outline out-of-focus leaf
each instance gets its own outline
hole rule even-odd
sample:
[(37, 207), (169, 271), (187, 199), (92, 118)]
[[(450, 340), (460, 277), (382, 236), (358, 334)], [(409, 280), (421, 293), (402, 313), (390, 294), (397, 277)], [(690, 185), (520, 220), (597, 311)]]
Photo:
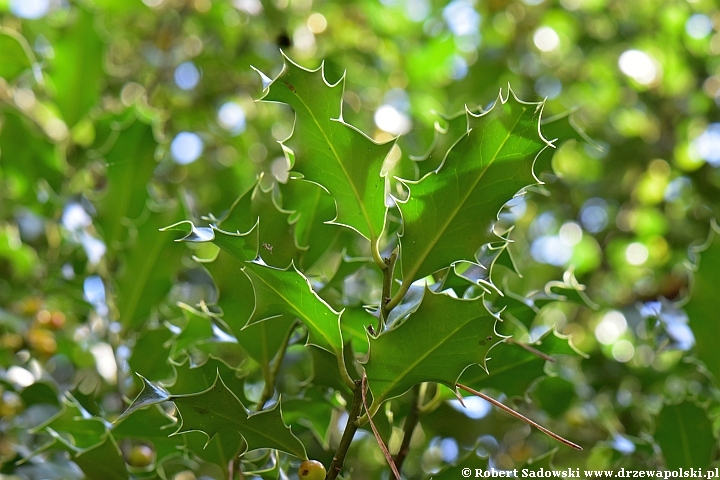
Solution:
[(438, 473), (427, 477), (431, 480), (452, 480), (457, 479), (459, 474), (464, 476), (463, 471), (465, 469), (470, 469), (471, 473), (471, 476), (475, 476), (476, 471), (484, 472), (487, 470), (489, 457), (481, 457), (477, 454), (476, 449), (473, 448), (468, 452), (455, 464), (442, 470)]
[(482, 244), (497, 240), (492, 228), (500, 208), (520, 190), (537, 182), (532, 167), (536, 156), (548, 145), (539, 133), (539, 121), (543, 103), (522, 103), (510, 91), (506, 98), (499, 96), (491, 110), (478, 116), (467, 111), (467, 132), (452, 147), (439, 169), (416, 182), (405, 182), (411, 192), (408, 200), (399, 205), (403, 217), (402, 250), (402, 270), (403, 282), (412, 282), (460, 260), (476, 262), (475, 254)]
[[(45, 138), (34, 132), (29, 121), (25, 121), (13, 111), (6, 109), (1, 109), (3, 120), (0, 129), (0, 172), (6, 180), (14, 183), (13, 196), (19, 202), (28, 205), (34, 205), (37, 201), (38, 186), (41, 181), (46, 181), (53, 190), (60, 190), (64, 167), (54, 146)], [(0, 212), (4, 207), (0, 206)]]
[(714, 449), (717, 441), (713, 435), (712, 423), (709, 419), (705, 410), (690, 400), (677, 405), (666, 405), (657, 418), (655, 437), (662, 450), (665, 460), (667, 469), (672, 470), (683, 468), (705, 468), (711, 464), (711, 453)]
[(553, 461), (554, 457), (558, 450), (557, 447), (539, 456), (530, 459), (518, 470), (525, 470), (534, 472), (547, 471), (551, 472), (556, 470), (553, 465)]
[(134, 242), (131, 248), (123, 253), (124, 260), (121, 273), (117, 277), (116, 304), (121, 323), (129, 329), (134, 330), (140, 328), (169, 292), (173, 284), (175, 274), (181, 267), (180, 260), (185, 251), (185, 247), (172, 241), (158, 230), (162, 227), (177, 220), (181, 211), (177, 204), (165, 210), (158, 212), (148, 211), (148, 217), (137, 228)]
[(573, 383), (565, 379), (558, 377), (547, 377), (540, 380), (532, 392), (532, 398), (536, 400), (539, 406), (553, 418), (557, 418), (569, 408), (577, 397)]
[(704, 245), (692, 250), (697, 259), (691, 281), (691, 292), (689, 300), (685, 306), (691, 328), (695, 338), (695, 351), (698, 358), (704, 362), (710, 372), (714, 374), (716, 378), (720, 376), (720, 349), (717, 344), (717, 340), (720, 336), (720, 322), (716, 321), (717, 313), (717, 298), (718, 272), (720, 272), (720, 228), (713, 220), (709, 236)]
[(90, 448), (84, 449), (78, 449), (70, 442), (61, 436), (57, 436), (58, 444), (63, 446), (71, 455), (72, 460), (77, 464), (89, 480), (123, 480), (129, 478), (124, 459), (118, 446), (112, 436), (106, 432), (96, 439), (100, 441)]
[(17, 33), (11, 30), (6, 30), (0, 33), (0, 77), (10, 81), (14, 80), (17, 76), (31, 66), (31, 61), (21, 42), (27, 44), (26, 40)]
[(255, 293), (255, 308), (249, 323), (251, 324), (262, 321), (267, 321), (286, 314), (293, 315), (298, 318), (307, 326), (309, 333), (308, 343), (337, 354), (342, 351), (342, 338), (340, 330), (340, 314), (336, 312), (315, 293), (306, 277), (292, 265), (286, 270), (281, 270), (254, 263), (248, 263), (244, 270), (252, 282)]
[(172, 332), (166, 328), (144, 330), (137, 338), (129, 363), (132, 371), (150, 379), (152, 381), (166, 380), (172, 378), (172, 368), (168, 362), (168, 358), (170, 354), (170, 349), (165, 347), (166, 343), (172, 336)]
[[(97, 103), (100, 97), (100, 81), (103, 75), (103, 44), (95, 29), (93, 14), (82, 7), (75, 7), (70, 23), (53, 47), (55, 53), (54, 66), (50, 76), (55, 85), (56, 92), (56, 102), (66, 123), (71, 127)], [(133, 155), (128, 155), (125, 160), (132, 159)]]
[[(112, 119), (111, 122), (114, 132), (112, 136), (118, 135), (109, 151), (105, 154), (107, 186), (103, 197), (98, 203), (98, 222), (103, 230), (105, 243), (112, 249), (118, 248), (117, 242), (121, 242), (127, 234), (125, 232), (129, 226), (128, 220), (138, 220), (145, 210), (148, 199), (147, 186), (157, 165), (154, 155), (157, 144), (154, 138), (151, 126), (137, 120), (129, 120), (130, 124)], [(174, 221), (170, 220), (166, 225)]]
[(170, 417), (157, 404), (149, 407), (137, 410), (131, 415), (125, 417), (111, 429), (113, 437), (118, 440), (131, 440), (141, 442), (151, 442), (154, 448), (156, 457), (156, 462), (160, 463), (165, 457), (179, 453), (185, 446), (185, 436), (168, 436), (177, 429), (177, 421)]
[(67, 398), (63, 398), (62, 409), (55, 415), (42, 424), (34, 428), (33, 431), (37, 432), (45, 430), (56, 432), (58, 437), (65, 439), (67, 444), (78, 451), (90, 448), (100, 443), (102, 436), (107, 432), (107, 425), (100, 417), (94, 417), (83, 408), (75, 399)]
[(460, 374), (469, 366), (476, 363), (484, 366), (486, 355), (490, 348), (499, 341), (494, 328), (497, 318), (486, 310), (482, 298), (471, 300), (457, 299), (445, 294), (436, 294), (427, 289), (419, 309), (403, 323), (370, 341), (369, 357), (365, 366), (369, 385), (376, 403), (401, 394), (420, 382), (438, 382), (453, 388)]
[(305, 179), (322, 185), (335, 199), (337, 215), (334, 221), (354, 229), (367, 238), (376, 241), (382, 232), (385, 222), (385, 181), (380, 175), (383, 162), (392, 147), (392, 142), (380, 145), (353, 127), (345, 123), (342, 118), (342, 98), (344, 87), (344, 78), (332, 86), (326, 81), (323, 67), (311, 71), (297, 65), (285, 57), (284, 69), (266, 89), (263, 100), (286, 103), (295, 110), (296, 120), (293, 135), (283, 143), (294, 152), (295, 164), (291, 166), (293, 171), (302, 175)]

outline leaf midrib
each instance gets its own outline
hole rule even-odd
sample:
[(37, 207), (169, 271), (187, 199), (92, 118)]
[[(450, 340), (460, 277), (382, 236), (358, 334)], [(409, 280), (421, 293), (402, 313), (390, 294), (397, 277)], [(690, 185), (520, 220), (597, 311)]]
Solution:
[(375, 240), (378, 236), (375, 231), (369, 215), (363, 201), (358, 192), (355, 185), (340, 158), (340, 157), (333, 144), (313, 112), (304, 101), (301, 96), (296, 93), (294, 93), (297, 98), (310, 116), (327, 143), (347, 180), (348, 184), (350, 185), (368, 227), (371, 236), (371, 240)]
[[(447, 219), (442, 226), (437, 232), (419, 257), (419, 261), (416, 262), (413, 269), (403, 278), (403, 283), (407, 282), (411, 284), (417, 272), (424, 263), (430, 253), (464, 205), (473, 192), (484, 175), (494, 163), (501, 151), (511, 136), (513, 131), (520, 121), (524, 112), (524, 110), (518, 117), (515, 123), (501, 143), (490, 161), (477, 178), (472, 186), (464, 196), (456, 208), (453, 209), (452, 214), (447, 216)], [(466, 134), (468, 137), (472, 130), (471, 128)]]
[[(263, 278), (252, 270), (248, 269), (254, 277), (259, 279), (265, 285), (278, 295), (283, 300), (294, 309), (300, 318), (304, 319), (303, 321), (313, 326), (320, 332), (322, 337), (328, 344), (333, 349), (333, 353), (338, 354), (339, 352), (338, 347), (333, 344), (329, 336), (326, 334), (324, 329), (320, 328), (303, 310), (299, 308), (271, 284), (269, 283)], [(339, 329), (339, 322), (338, 327)]]
[[(396, 377), (397, 380), (393, 382), (389, 382), (389, 387), (384, 390), (377, 400), (378, 404), (382, 402), (386, 399), (388, 393), (399, 384), (401, 379), (408, 375), (408, 373), (417, 367), (417, 365), (424, 361), (439, 349), (447, 340), (453, 336), (467, 324), (478, 319), (478, 317), (471, 318), (466, 316), (466, 321), (458, 325), (447, 335), (442, 338), (433, 348), (429, 350), (423, 355), (419, 357), (416, 361), (412, 363)], [(370, 348), (372, 348), (371, 344)]]

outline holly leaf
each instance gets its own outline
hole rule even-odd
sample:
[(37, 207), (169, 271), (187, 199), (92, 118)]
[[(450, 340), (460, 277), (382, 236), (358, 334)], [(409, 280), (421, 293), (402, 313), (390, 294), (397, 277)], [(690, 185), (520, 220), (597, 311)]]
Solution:
[(294, 455), (300, 458), (306, 458), (304, 446), (292, 433), (290, 429), (283, 421), (278, 404), (272, 409), (251, 414), (234, 394), (226, 386), (218, 374), (211, 388), (198, 393), (172, 396), (183, 422), (177, 433), (200, 431), (207, 435), (208, 441), (213, 439), (216, 435), (220, 435), (222, 443), (239, 444), (241, 439), (245, 440), (248, 451), (260, 448), (272, 448)]
[(666, 463), (666, 468), (672, 470), (680, 468), (704, 468), (710, 465), (712, 460), (711, 455), (717, 442), (713, 434), (712, 424), (705, 410), (690, 400), (677, 405), (666, 405), (658, 416), (655, 437), (662, 450)]
[[(533, 382), (545, 375), (544, 367), (547, 360), (536, 353), (527, 350), (513, 342), (503, 342), (496, 345), (488, 355), (486, 371), (478, 365), (471, 365), (461, 376), (459, 382), (476, 390), (481, 390), (487, 388), (493, 388), (505, 393), (508, 397), (524, 395)], [(570, 343), (568, 338), (550, 330), (545, 336), (529, 346), (546, 356), (561, 354), (566, 355), (577, 355), (578, 353)]]
[(476, 254), (481, 245), (499, 239), (491, 230), (500, 208), (523, 188), (538, 182), (533, 172), (533, 164), (537, 155), (550, 144), (540, 135), (539, 124), (543, 103), (525, 103), (518, 100), (511, 90), (505, 99), (500, 95), (491, 110), (477, 115), (466, 111), (467, 131), (449, 150), (441, 167), (417, 181), (403, 181), (410, 191), (409, 199), (399, 203), (404, 225), (401, 239), (403, 282), (410, 283), (461, 260), (477, 263)]
[(170, 400), (171, 398), (170, 394), (162, 388), (152, 383), (140, 374), (137, 374), (143, 382), (143, 389), (128, 408), (119, 416), (116, 422), (118, 422), (129, 416), (136, 411), (143, 408)]
[(186, 361), (179, 364), (175, 364), (174, 367), (176, 373), (174, 382), (166, 387), (175, 395), (182, 394), (189, 394), (208, 389), (213, 385), (218, 374), (223, 378), (224, 383), (241, 402), (249, 402), (244, 395), (245, 372), (232, 368), (222, 361), (214, 358), (210, 358), (200, 365), (193, 365), (188, 357)]
[(106, 432), (96, 438), (96, 444), (89, 448), (79, 449), (65, 438), (51, 430), (51, 435), (56, 438), (58, 446), (70, 453), (72, 459), (84, 473), (87, 479), (92, 480), (124, 480), (129, 478), (125, 462), (120, 450), (112, 435)]
[(247, 232), (242, 232), (238, 231), (232, 232), (220, 229), (215, 223), (205, 227), (197, 227), (192, 221), (184, 220), (162, 228), (159, 231), (180, 231), (185, 233), (185, 236), (175, 240), (177, 242), (186, 242), (197, 243), (212, 242), (238, 260), (242, 262), (253, 260), (257, 257), (258, 241), (258, 223), (254, 224)]
[[(293, 259), (298, 257), (301, 251), (295, 241), (295, 228), (290, 221), (290, 212), (283, 210), (280, 206), (272, 185), (268, 188), (262, 187), (262, 175), (251, 189), (236, 199), (228, 211), (217, 223), (219, 228), (227, 232), (238, 231), (243, 232), (251, 230), (256, 223), (258, 224), (258, 244), (253, 246), (257, 247), (258, 255), (268, 264), (281, 268), (287, 267)], [(248, 241), (255, 238), (249, 236)]]
[(467, 367), (476, 363), (484, 366), (486, 354), (500, 339), (495, 333), (494, 327), (497, 318), (486, 309), (482, 298), (471, 300), (457, 299), (445, 294), (437, 294), (426, 288), (424, 297), (417, 311), (404, 322), (376, 338), (370, 338), (369, 357), (365, 365), (369, 385), (374, 397), (374, 404), (402, 394), (414, 385), (423, 382), (437, 382), (453, 388), (458, 378)]
[(160, 463), (164, 458), (181, 452), (186, 446), (185, 437), (168, 435), (177, 429), (177, 421), (165, 413), (157, 404), (151, 407), (138, 410), (133, 415), (127, 416), (114, 425), (112, 432), (113, 437), (118, 440), (130, 440), (153, 443), (156, 456), (156, 462)]
[(228, 326), (248, 355), (261, 365), (268, 365), (276, 355), (294, 319), (292, 315), (284, 315), (274, 319), (270, 322), (258, 322), (254, 324), (246, 325), (252, 315), (254, 307), (253, 299), (255, 295), (252, 284), (247, 276), (241, 273), (244, 264), (237, 261), (224, 251), (220, 251), (214, 261), (203, 264), (211, 274), (219, 293), (217, 304), (221, 310), (222, 319)]
[(707, 241), (701, 246), (691, 249), (691, 255), (694, 259), (693, 269), (695, 274), (691, 276), (690, 299), (684, 307), (689, 319), (689, 324), (695, 338), (695, 351), (698, 359), (704, 362), (710, 372), (715, 372), (716, 378), (720, 369), (720, 350), (717, 345), (717, 340), (720, 336), (720, 322), (715, 321), (717, 314), (717, 277), (720, 270), (720, 226), (713, 220)]
[(456, 142), (467, 133), (467, 121), (466, 112), (460, 112), (454, 115), (450, 116), (439, 115), (441, 120), (434, 123), (434, 137), (433, 142), (427, 152), (419, 156), (410, 156), (411, 160), (415, 161), (419, 169), (421, 178), (430, 173), (440, 168), (446, 155), (453, 145)]
[(339, 355), (342, 350), (342, 338), (340, 328), (340, 313), (336, 312), (314, 292), (308, 279), (292, 265), (285, 270), (264, 266), (258, 263), (248, 263), (243, 270), (251, 280), (255, 294), (255, 308), (248, 324), (250, 325), (288, 314), (300, 319), (307, 327), (309, 332), (308, 344), (314, 345)]
[(298, 246), (306, 250), (301, 253), (297, 263), (299, 267), (305, 270), (315, 264), (318, 260), (333, 244), (340, 234), (340, 229), (328, 223), (335, 217), (335, 204), (332, 197), (318, 185), (308, 181), (297, 180), (289, 182), (281, 187), (283, 195), (283, 207), (294, 212), (290, 215), (290, 220), (294, 225), (295, 240)]
[(100, 439), (107, 430), (107, 425), (101, 418), (93, 416), (83, 408), (77, 400), (70, 395), (62, 398), (62, 407), (60, 411), (42, 424), (32, 429), (34, 433), (45, 430), (53, 436), (54, 440), (62, 439), (69, 446), (78, 451), (90, 448), (97, 445), (101, 441)]
[(350, 227), (375, 242), (383, 232), (386, 211), (385, 200), (385, 182), (381, 175), (381, 167), (394, 142), (378, 144), (357, 129), (344, 122), (342, 115), (342, 100), (344, 88), (344, 78), (332, 85), (326, 81), (322, 64), (317, 70), (306, 70), (284, 56), (284, 68), (265, 90), (262, 101), (287, 103), (294, 109), (296, 116), (294, 131), (291, 137), (281, 143), (295, 154), (290, 159), (292, 171), (301, 175), (306, 180), (319, 184), (329, 192), (336, 204), (336, 217), (332, 222)]

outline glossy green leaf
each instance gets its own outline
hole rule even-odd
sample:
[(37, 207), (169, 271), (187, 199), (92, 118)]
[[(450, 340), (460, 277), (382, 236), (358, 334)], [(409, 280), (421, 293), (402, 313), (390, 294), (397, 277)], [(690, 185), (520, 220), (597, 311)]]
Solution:
[(343, 344), (340, 329), (340, 314), (336, 312), (314, 292), (308, 279), (292, 265), (286, 270), (281, 270), (254, 263), (248, 263), (244, 270), (252, 282), (255, 293), (255, 307), (249, 324), (265, 321), (287, 314), (297, 317), (307, 326), (309, 333), (308, 343), (337, 354), (342, 351)]
[(720, 228), (717, 223), (712, 222), (709, 236), (704, 245), (693, 250), (696, 257), (694, 270), (691, 282), (691, 296), (685, 307), (695, 339), (695, 351), (698, 358), (704, 362), (710, 372), (714, 372), (716, 377), (720, 371), (720, 350), (717, 345), (717, 340), (720, 336), (720, 322), (710, 320), (716, 318), (717, 308), (717, 274), (720, 270)]
[[(489, 352), (487, 362), (487, 372), (478, 365), (471, 366), (461, 374), (459, 382), (476, 390), (491, 388), (501, 391), (510, 397), (515, 396), (522, 396), (535, 381), (545, 375), (544, 367), (547, 360), (538, 355), (523, 348), (519, 345), (511, 342), (502, 342), (497, 345)], [(551, 356), (559, 354), (564, 355), (578, 355), (569, 342), (569, 339), (554, 332), (548, 332), (545, 336), (529, 346), (543, 354)]]
[(57, 436), (58, 444), (63, 445), (70, 454), (73, 461), (80, 467), (87, 479), (92, 480), (123, 480), (129, 478), (124, 459), (119, 448), (112, 435), (106, 432), (99, 437), (99, 442), (91, 448), (78, 450), (74, 445), (61, 436)]
[(655, 437), (662, 450), (668, 470), (682, 468), (707, 468), (711, 462), (711, 454), (717, 443), (713, 433), (712, 424), (705, 410), (690, 400), (677, 405), (666, 405), (662, 410), (657, 418)]
[(244, 439), (247, 444), (247, 450), (254, 450), (260, 448), (274, 448), (294, 455), (300, 458), (306, 458), (304, 446), (292, 433), (289, 427), (284, 424), (278, 404), (272, 409), (250, 414), (241, 402), (226, 386), (219, 376), (209, 389), (198, 393), (172, 396), (182, 419), (182, 425), (177, 432), (199, 431), (204, 432), (210, 441), (215, 435), (220, 435), (222, 442), (234, 442), (239, 445), (239, 440)]
[(481, 298), (470, 300), (457, 299), (445, 294), (436, 294), (427, 289), (419, 309), (403, 323), (370, 341), (369, 357), (365, 366), (369, 385), (376, 402), (402, 394), (414, 385), (423, 382), (438, 382), (453, 388), (460, 374), (469, 366), (475, 364), (485, 365), (485, 357), (490, 348), (499, 341), (494, 329), (497, 318), (487, 311)]
[(335, 200), (337, 212), (334, 222), (353, 228), (368, 239), (377, 240), (382, 232), (385, 222), (385, 181), (380, 175), (383, 162), (392, 146), (392, 142), (380, 145), (355, 128), (345, 123), (342, 118), (342, 99), (344, 88), (344, 78), (334, 85), (327, 83), (322, 66), (315, 70), (306, 70), (286, 58), (283, 70), (266, 89), (263, 100), (286, 103), (295, 110), (296, 118), (293, 135), (282, 143), (294, 152), (295, 162), (291, 170), (300, 174), (307, 180), (323, 186)]
[[(254, 187), (239, 197), (217, 223), (218, 227), (224, 231), (231, 232), (246, 232), (251, 231), (254, 225), (258, 223), (258, 242), (256, 246), (258, 254), (266, 264), (282, 268), (287, 267), (301, 252), (295, 241), (294, 225), (290, 225), (290, 212), (281, 209), (278, 203), (277, 195), (272, 186), (268, 189), (264, 189), (262, 185), (262, 178), (259, 178)], [(254, 240), (254, 237), (248, 237), (247, 241)]]
[(282, 186), (284, 208), (294, 211), (290, 218), (295, 227), (294, 232), (297, 245), (304, 249), (297, 262), (298, 267), (306, 269), (312, 266), (327, 251), (340, 235), (341, 230), (328, 223), (335, 218), (335, 204), (332, 197), (320, 186), (309, 181), (295, 180)]
[(219, 292), (219, 298), (217, 304), (222, 311), (222, 320), (227, 324), (238, 341), (248, 354), (252, 358), (261, 365), (268, 365), (276, 355), (295, 317), (289, 314), (274, 318), (269, 322), (247, 323), (253, 313), (255, 303), (253, 286), (248, 277), (242, 271), (244, 265), (224, 251), (220, 251), (214, 261), (203, 264), (211, 274)]
[(412, 282), (460, 260), (476, 262), (475, 254), (483, 244), (499, 239), (491, 230), (501, 207), (522, 189), (537, 182), (532, 169), (537, 154), (549, 145), (539, 134), (539, 122), (543, 103), (521, 103), (510, 90), (506, 99), (500, 95), (490, 111), (477, 115), (467, 112), (467, 132), (452, 146), (440, 168), (416, 182), (405, 182), (410, 191), (409, 199), (399, 205), (403, 218), (402, 249), (402, 270), (403, 282)]

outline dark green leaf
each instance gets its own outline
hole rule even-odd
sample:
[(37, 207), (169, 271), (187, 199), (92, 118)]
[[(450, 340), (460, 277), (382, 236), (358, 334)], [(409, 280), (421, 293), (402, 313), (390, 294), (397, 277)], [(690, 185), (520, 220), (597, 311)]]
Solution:
[(717, 344), (717, 340), (720, 336), (720, 322), (710, 320), (716, 318), (717, 310), (717, 274), (720, 270), (720, 227), (713, 221), (708, 239), (703, 246), (693, 249), (696, 259), (695, 271), (692, 277), (690, 301), (684, 306), (689, 318), (689, 323), (695, 338), (695, 351), (698, 358), (704, 362), (710, 372), (720, 372), (720, 349)]
[(220, 434), (220, 441), (240, 445), (240, 439), (245, 439), (248, 451), (260, 448), (274, 448), (304, 459), (306, 457), (304, 446), (284, 423), (278, 405), (271, 410), (250, 414), (240, 401), (225, 385), (219, 375), (213, 385), (207, 390), (197, 393), (172, 396), (182, 419), (182, 425), (177, 433), (199, 430), (205, 433), (209, 440)]
[(337, 354), (342, 351), (342, 339), (340, 329), (340, 314), (336, 312), (315, 293), (310, 284), (309, 280), (292, 265), (286, 270), (281, 270), (254, 263), (248, 263), (244, 270), (252, 282), (255, 293), (255, 308), (249, 324), (276, 318), (282, 315), (290, 314), (298, 318), (307, 326), (309, 333), (308, 343)]
[(490, 348), (501, 339), (496, 336), (494, 328), (497, 318), (487, 311), (481, 298), (473, 300), (461, 300), (445, 294), (435, 294), (427, 288), (422, 303), (416, 312), (403, 323), (370, 341), (369, 357), (365, 366), (370, 388), (377, 402), (402, 394), (414, 385), (423, 382), (438, 382), (453, 388), (459, 376), (469, 366), (475, 363), (485, 366), (485, 357)]
[(707, 468), (711, 462), (711, 453), (718, 442), (713, 435), (712, 423), (709, 419), (706, 411), (691, 401), (687, 401), (678, 405), (666, 405), (657, 418), (655, 437), (662, 450), (666, 463), (666, 469), (675, 470), (681, 468)]

